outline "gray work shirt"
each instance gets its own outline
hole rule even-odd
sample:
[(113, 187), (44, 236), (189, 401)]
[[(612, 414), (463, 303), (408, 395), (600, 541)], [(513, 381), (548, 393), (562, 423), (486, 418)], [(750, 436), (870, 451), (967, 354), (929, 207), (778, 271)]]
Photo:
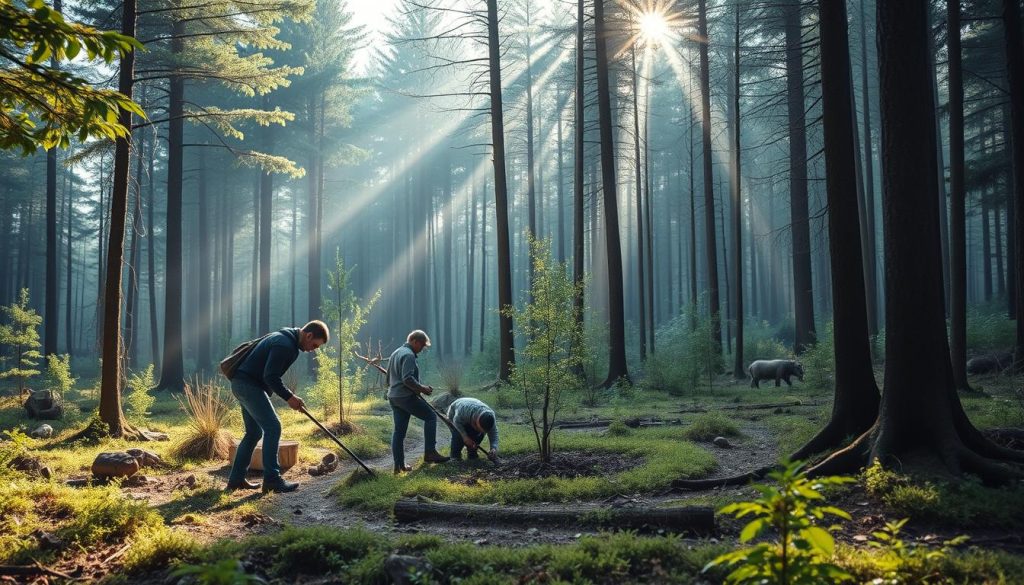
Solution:
[(412, 381), (419, 385), (419, 373), (416, 355), (409, 344), (405, 343), (391, 354), (387, 371), (387, 377), (389, 388), (387, 398), (400, 398), (414, 396), (415, 392), (406, 385), (406, 381)]
[(455, 426), (468, 435), (473, 436), (480, 434), (472, 424), (482, 415), (489, 412), (495, 419), (495, 424), (487, 432), (490, 448), (496, 450), (498, 446), (498, 436), (496, 416), (491, 408), (477, 398), (463, 397), (452, 402), (448, 409), (447, 416)]

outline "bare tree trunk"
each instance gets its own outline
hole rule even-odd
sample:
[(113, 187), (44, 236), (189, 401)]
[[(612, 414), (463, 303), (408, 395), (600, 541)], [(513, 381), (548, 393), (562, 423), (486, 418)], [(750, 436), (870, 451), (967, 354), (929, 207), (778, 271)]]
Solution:
[(713, 185), (714, 181), (711, 129), (709, 66), (708, 48), (709, 42), (705, 0), (698, 0), (698, 26), (702, 122), (703, 160), (703, 186), (705, 210), (705, 228), (707, 283), (707, 289), (709, 293), (708, 308), (712, 325), (711, 332), (713, 345), (717, 353), (721, 353), (722, 330), (721, 325), (717, 250), (715, 202)]
[(210, 252), (209, 223), (210, 208), (208, 199), (206, 162), (206, 158), (200, 154), (199, 159), (198, 182), (198, 229), (197, 240), (199, 273), (196, 282), (198, 294), (198, 306), (196, 312), (198, 318), (196, 335), (197, 339), (196, 370), (203, 374), (209, 373), (211, 366), (211, 331), (212, 327), (211, 310), (211, 280), (212, 276)]
[[(74, 355), (74, 330), (72, 317), (73, 309), (73, 236), (74, 201), (72, 190), (67, 180), (65, 184), (66, 214), (66, 270), (65, 303), (65, 350), (68, 355)], [(65, 170), (65, 178), (70, 173)], [(2, 295), (2, 289), (0, 289), (0, 295)]]
[(1011, 199), (1014, 210), (1014, 239), (1016, 287), (1014, 292), (1016, 315), (1016, 330), (1014, 360), (1014, 372), (1018, 374), (1024, 372), (1024, 278), (1024, 196), (1024, 42), (1022, 38), (1020, 19), (1020, 7), (1016, 0), (1002, 0), (1002, 11), (1005, 34), (1005, 47), (1008, 72), (1010, 123), (1010, 131), (1013, 181)]
[[(176, 72), (170, 76), (167, 189), (166, 246), (164, 343), (161, 378), (157, 388), (178, 391), (184, 388), (184, 368), (182, 334), (182, 206), (184, 77)], [(172, 27), (172, 54), (183, 53), (185, 24), (177, 20)]]
[(498, 29), (498, 15), (497, 0), (487, 0), (487, 8), (491, 129), (495, 178), (495, 206), (496, 218), (498, 285), (499, 306), (502, 310), (499, 317), (499, 372), (498, 379), (503, 382), (507, 382), (515, 360), (513, 345), (513, 327), (512, 318), (505, 309), (512, 306), (511, 267), (511, 257), (509, 243), (508, 204), (505, 156), (504, 121), (503, 116), (500, 55), (501, 51)]
[(145, 143), (140, 137), (136, 155), (135, 200), (131, 212), (131, 230), (132, 238), (129, 255), (128, 270), (127, 300), (125, 308), (124, 324), (126, 357), (128, 367), (133, 370), (137, 367), (138, 292), (139, 242), (142, 227), (141, 217), (143, 162)]
[(811, 260), (811, 249), (808, 204), (806, 134), (801, 14), (799, 2), (791, 2), (783, 7), (785, 24), (786, 46), (787, 101), (789, 128), (789, 155), (793, 276), (794, 309), (795, 315), (795, 352), (799, 354), (816, 341)]
[(573, 229), (573, 281), (577, 291), (574, 300), (574, 310), (577, 324), (582, 330), (583, 324), (584, 292), (583, 282), (584, 276), (584, 183), (585, 85), (584, 30), (584, 0), (577, 0), (576, 55), (575, 67), (574, 112)]
[(609, 366), (607, 378), (602, 385), (608, 387), (622, 379), (628, 382), (629, 374), (626, 361), (623, 295), (623, 279), (622, 258), (617, 205), (617, 189), (612, 129), (611, 94), (608, 65), (607, 38), (608, 34), (604, 18), (604, 0), (595, 0), (595, 28), (602, 179), (602, 194), (605, 216), (605, 238), (608, 268), (609, 340)]
[(864, 241), (864, 268), (869, 331), (872, 336), (878, 334), (878, 296), (876, 272), (874, 201), (874, 172), (870, 93), (868, 82), (868, 62), (865, 5), (868, 0), (860, 0), (860, 11), (862, 101), (864, 141), (864, 168), (865, 174), (863, 183), (864, 211), (864, 226), (861, 237)]
[(647, 356), (647, 345), (645, 280), (644, 217), (642, 203), (642, 163), (640, 143), (640, 139), (638, 76), (634, 43), (630, 46), (632, 92), (634, 153), (635, 169), (635, 185), (637, 224), (638, 275), (638, 300), (640, 317), (638, 321), (639, 329), (639, 356), (641, 361), (645, 361)]
[[(262, 171), (260, 177), (260, 196), (259, 265), (259, 306), (257, 330), (259, 335), (264, 335), (270, 332), (270, 300), (271, 278), (271, 258), (273, 199), (273, 175), (267, 171)], [(272, 150), (274, 142), (273, 130), (269, 127), (264, 130), (264, 149), (268, 152)], [(265, 109), (269, 108), (269, 100), (264, 97), (264, 105)]]
[[(463, 347), (463, 355), (466, 357), (470, 356), (472, 349), (472, 344), (474, 308), (474, 288), (475, 256), (476, 248), (475, 244), (477, 228), (477, 210), (476, 199), (473, 193), (476, 185), (469, 185), (470, 193), (468, 205), (469, 215), (469, 233), (467, 241), (468, 255), (468, 260), (466, 280), (465, 315)], [(480, 302), (484, 302), (483, 297)]]
[[(132, 136), (130, 131), (115, 141), (115, 150), (109, 238), (106, 277), (103, 328), (102, 361), (99, 413), (101, 420), (109, 426), (110, 434), (115, 437), (135, 438), (140, 435), (124, 419), (121, 404), (121, 303), (122, 269), (125, 228), (128, 202), (130, 159)], [(121, 59), (118, 90), (130, 100), (133, 95), (133, 85), (135, 52), (131, 51)], [(124, 0), (122, 7), (122, 34), (131, 38), (135, 36), (136, 0)], [(117, 121), (125, 128), (130, 129), (132, 125), (131, 111), (120, 109)]]
[(731, 168), (732, 219), (733, 237), (734, 271), (733, 286), (735, 291), (736, 347), (734, 353), (733, 376), (737, 379), (746, 379), (743, 349), (744, 340), (743, 271), (741, 169), (741, 137), (740, 86), (740, 10), (738, 3), (734, 10), (735, 21), (734, 42), (734, 67), (732, 115), (733, 129), (733, 142)]
[(960, 0), (947, 0), (948, 75), (950, 129), (950, 231), (949, 235), (950, 253), (949, 277), (950, 285), (949, 297), (950, 309), (950, 345), (953, 382), (958, 390), (970, 390), (966, 374), (966, 266), (964, 150), (964, 127)]
[(250, 301), (249, 305), (250, 321), (249, 336), (254, 338), (258, 336), (259, 290), (260, 236), (260, 198), (261, 172), (257, 171), (255, 179), (253, 195), (253, 222), (252, 227), (253, 231), (251, 269), (250, 276)]
[[(155, 257), (154, 215), (155, 199), (154, 178), (155, 174), (154, 170), (156, 154), (156, 138), (155, 133), (148, 151), (148, 187), (149, 199), (147, 207), (147, 260), (148, 298), (150, 325), (149, 335), (151, 343), (151, 361), (159, 369), (159, 362), (160, 352), (157, 316)], [(146, 102), (146, 87), (143, 85), (143, 98)]]

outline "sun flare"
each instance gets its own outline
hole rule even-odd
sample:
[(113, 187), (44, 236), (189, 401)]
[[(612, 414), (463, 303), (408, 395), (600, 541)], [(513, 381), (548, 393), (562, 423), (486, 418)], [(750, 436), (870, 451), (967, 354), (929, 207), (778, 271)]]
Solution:
[(640, 35), (643, 40), (650, 43), (660, 43), (670, 36), (670, 27), (668, 21), (663, 13), (657, 12), (645, 12), (640, 14), (638, 22)]

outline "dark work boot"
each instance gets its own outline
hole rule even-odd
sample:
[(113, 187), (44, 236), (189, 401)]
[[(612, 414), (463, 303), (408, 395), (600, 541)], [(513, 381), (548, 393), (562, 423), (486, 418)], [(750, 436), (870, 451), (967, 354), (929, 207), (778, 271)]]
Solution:
[(432, 451), (425, 452), (423, 457), (425, 462), (430, 463), (442, 463), (446, 462), (450, 460), (450, 458), (442, 455), (435, 450), (430, 450)]
[(291, 482), (287, 481), (282, 478), (279, 478), (275, 480), (264, 481), (262, 488), (263, 493), (273, 492), (282, 493), (292, 492), (297, 490), (300, 485), (296, 482)]
[(412, 471), (412, 466), (406, 465), (399, 466), (394, 466), (394, 475), (398, 475)]
[(253, 483), (243, 478), (240, 482), (228, 482), (226, 486), (225, 491), (232, 491), (240, 489), (245, 490), (252, 490), (259, 489), (261, 486), (257, 483)]

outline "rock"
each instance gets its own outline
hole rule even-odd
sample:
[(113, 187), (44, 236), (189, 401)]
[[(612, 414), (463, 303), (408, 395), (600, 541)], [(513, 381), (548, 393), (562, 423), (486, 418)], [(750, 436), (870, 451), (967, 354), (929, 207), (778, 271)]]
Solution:
[(87, 478), (74, 478), (66, 480), (65, 485), (72, 487), (88, 487), (90, 480)]
[(39, 469), (39, 475), (44, 479), (48, 480), (52, 478), (52, 471), (49, 467), (45, 466)]
[(166, 433), (155, 431), (145, 430), (141, 433), (149, 440), (162, 442), (166, 441), (170, 441), (170, 436)]
[(43, 439), (52, 437), (54, 430), (49, 424), (42, 424), (30, 433), (31, 437), (39, 439)]
[(387, 574), (395, 585), (409, 585), (426, 581), (425, 577), (429, 577), (432, 573), (433, 569), (432, 565), (424, 559), (412, 556), (392, 554), (384, 561), (384, 569)]
[(320, 466), (310, 466), (307, 468), (307, 472), (310, 476), (314, 476), (314, 477), (322, 475)]
[(163, 467), (167, 465), (158, 454), (150, 451), (138, 448), (133, 448), (125, 451), (139, 462), (140, 467)]
[(475, 540), (474, 539), (474, 544), (478, 546), (486, 545), (489, 542), (487, 538), (480, 538)]
[(717, 446), (721, 448), (731, 448), (734, 446), (724, 437), (718, 436), (713, 439), (712, 443)]
[(530, 527), (532, 528), (527, 529), (525, 533), (526, 535), (531, 536), (538, 534), (539, 530), (534, 527)]
[(338, 469), (339, 459), (335, 453), (329, 453), (323, 456), (321, 463), (319, 465), (322, 474), (330, 473)]
[(138, 487), (143, 486), (147, 484), (151, 481), (146, 475), (136, 474), (126, 479), (122, 485), (130, 487)]
[(52, 393), (48, 390), (31, 391), (24, 405), (29, 417), (44, 420), (53, 420), (60, 419), (63, 414), (63, 406), (54, 400)]
[(123, 452), (106, 452), (98, 454), (91, 467), (93, 475), (99, 478), (126, 477), (130, 477), (139, 471), (140, 467), (138, 460), (130, 454)]

